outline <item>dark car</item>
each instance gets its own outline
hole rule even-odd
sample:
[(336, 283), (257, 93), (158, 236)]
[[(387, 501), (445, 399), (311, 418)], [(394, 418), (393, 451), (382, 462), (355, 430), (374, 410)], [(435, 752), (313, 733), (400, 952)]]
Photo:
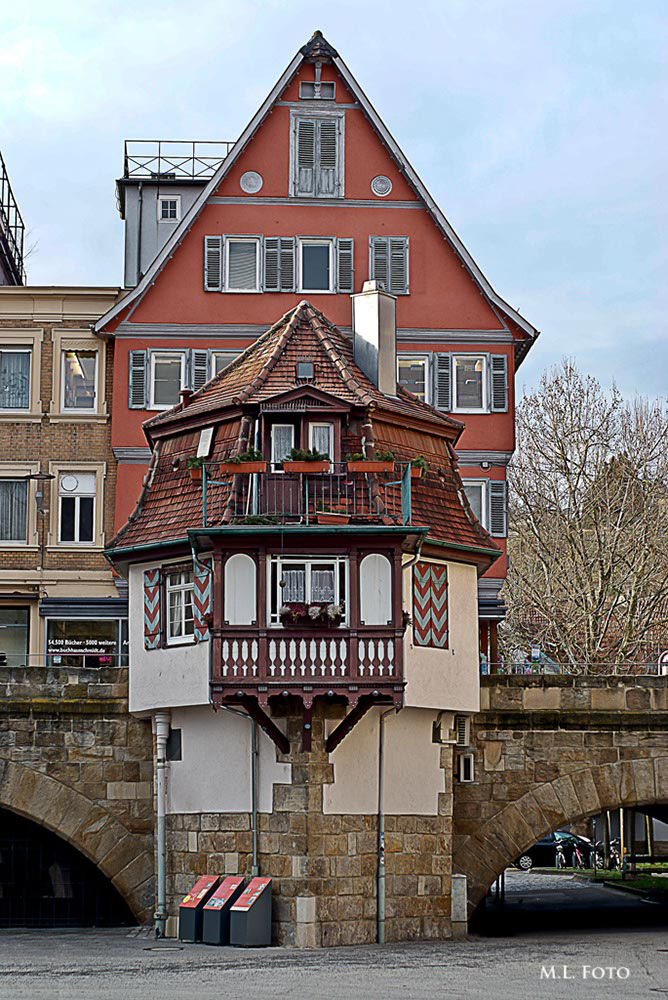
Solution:
[(535, 866), (552, 868), (557, 867), (557, 844), (561, 845), (564, 855), (566, 867), (578, 867), (577, 862), (574, 858), (575, 846), (579, 847), (585, 866), (591, 866), (592, 843), (586, 838), (563, 831), (557, 831), (546, 836), (537, 842), (514, 861), (514, 866), (526, 872)]

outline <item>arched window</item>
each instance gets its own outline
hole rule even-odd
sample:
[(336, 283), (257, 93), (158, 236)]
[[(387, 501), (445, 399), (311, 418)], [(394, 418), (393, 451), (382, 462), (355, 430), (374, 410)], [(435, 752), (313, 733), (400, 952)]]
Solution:
[(371, 554), (364, 557), (360, 564), (360, 619), (362, 624), (369, 625), (386, 625), (392, 622), (392, 567), (389, 559), (381, 554)]
[(249, 625), (256, 624), (257, 618), (256, 573), (256, 563), (248, 554), (239, 553), (232, 556), (225, 562), (224, 577), (224, 620), (226, 624), (235, 625)]

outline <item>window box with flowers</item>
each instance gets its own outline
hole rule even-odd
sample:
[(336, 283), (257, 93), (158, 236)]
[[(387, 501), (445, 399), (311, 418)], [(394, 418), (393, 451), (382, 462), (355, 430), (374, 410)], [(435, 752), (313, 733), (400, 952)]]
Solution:
[(331, 463), (329, 456), (320, 452), (315, 449), (302, 449), (292, 448), (288, 458), (283, 461), (283, 471), (289, 473), (300, 473), (304, 474), (324, 473), (329, 471)]
[(291, 602), (280, 607), (279, 616), (281, 624), (285, 627), (339, 627), (344, 619), (344, 610), (340, 604), (330, 604), (322, 602), (307, 603), (303, 602)]
[(349, 472), (379, 473), (385, 472), (389, 473), (394, 471), (395, 457), (391, 451), (382, 451), (376, 450), (373, 459), (368, 459), (361, 453), (351, 455), (347, 461), (347, 467)]
[(267, 465), (263, 458), (262, 453), (252, 448), (220, 464), (220, 473), (224, 475), (237, 474), (249, 474), (262, 473), (266, 471)]

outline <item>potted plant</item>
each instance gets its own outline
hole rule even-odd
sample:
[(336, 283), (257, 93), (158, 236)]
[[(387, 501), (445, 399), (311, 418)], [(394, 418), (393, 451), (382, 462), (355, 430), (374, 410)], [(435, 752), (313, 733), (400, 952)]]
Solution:
[(421, 455), (411, 460), (410, 467), (410, 472), (411, 478), (419, 478), (427, 471), (427, 464), (424, 456)]
[(202, 467), (204, 463), (204, 458), (200, 457), (192, 457), (188, 459), (187, 467), (191, 478), (195, 483), (202, 483)]
[(327, 508), (323, 502), (318, 502), (316, 510), (316, 519), (319, 524), (347, 524), (350, 520), (350, 516), (346, 509), (345, 503), (336, 504), (332, 504)]
[(394, 469), (395, 456), (391, 451), (375, 449), (375, 453), (373, 459), (368, 459), (361, 453), (353, 454), (347, 462), (348, 471), (355, 472), (375, 473), (384, 472), (392, 472)]
[(290, 452), (289, 458), (283, 461), (283, 471), (290, 473), (323, 473), (329, 471), (331, 463), (329, 456), (321, 453), (314, 449), (304, 449), (292, 448)]
[(263, 459), (262, 453), (253, 448), (250, 448), (245, 451), (230, 459), (222, 463), (220, 467), (221, 474), (243, 474), (260, 473), (266, 471), (267, 464)]

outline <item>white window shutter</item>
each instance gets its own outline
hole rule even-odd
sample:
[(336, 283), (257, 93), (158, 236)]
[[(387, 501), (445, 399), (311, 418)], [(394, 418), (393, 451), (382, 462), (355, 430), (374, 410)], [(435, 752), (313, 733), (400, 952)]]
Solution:
[(264, 291), (280, 291), (280, 269), (279, 246), (280, 241), (278, 237), (265, 237), (264, 242)]
[(339, 238), (336, 245), (337, 249), (337, 292), (350, 293), (354, 292), (354, 241), (350, 238)]
[(147, 351), (129, 351), (129, 408), (146, 408), (147, 356)]
[(296, 193), (302, 195), (315, 195), (316, 151), (316, 121), (311, 119), (296, 119), (295, 150), (296, 172)]
[(389, 237), (389, 286), (388, 291), (396, 295), (408, 293), (408, 237)]
[(200, 389), (209, 379), (209, 351), (193, 349), (190, 355), (190, 386), (193, 391)]
[(204, 288), (208, 291), (220, 291), (222, 288), (222, 236), (205, 236), (204, 271)]
[(317, 171), (315, 188), (317, 195), (331, 196), (337, 194), (338, 184), (338, 130), (339, 124), (338, 119), (318, 119)]
[(382, 282), (385, 290), (389, 291), (389, 250), (388, 239), (385, 237), (370, 237), (370, 280), (376, 280)]
[(434, 372), (434, 404), (438, 409), (449, 412), (451, 408), (451, 355), (448, 353), (440, 353), (435, 355)]
[(490, 364), (490, 369), (491, 391), (490, 395), (491, 401), (491, 410), (495, 412), (507, 412), (508, 408), (508, 360), (506, 355), (491, 355)]
[(282, 237), (280, 240), (280, 255), (279, 259), (280, 271), (280, 291), (295, 291), (295, 252), (296, 241), (294, 237)]
[(488, 485), (489, 493), (489, 518), (490, 534), (495, 537), (506, 537), (507, 533), (507, 487), (505, 481), (496, 481), (490, 480)]

